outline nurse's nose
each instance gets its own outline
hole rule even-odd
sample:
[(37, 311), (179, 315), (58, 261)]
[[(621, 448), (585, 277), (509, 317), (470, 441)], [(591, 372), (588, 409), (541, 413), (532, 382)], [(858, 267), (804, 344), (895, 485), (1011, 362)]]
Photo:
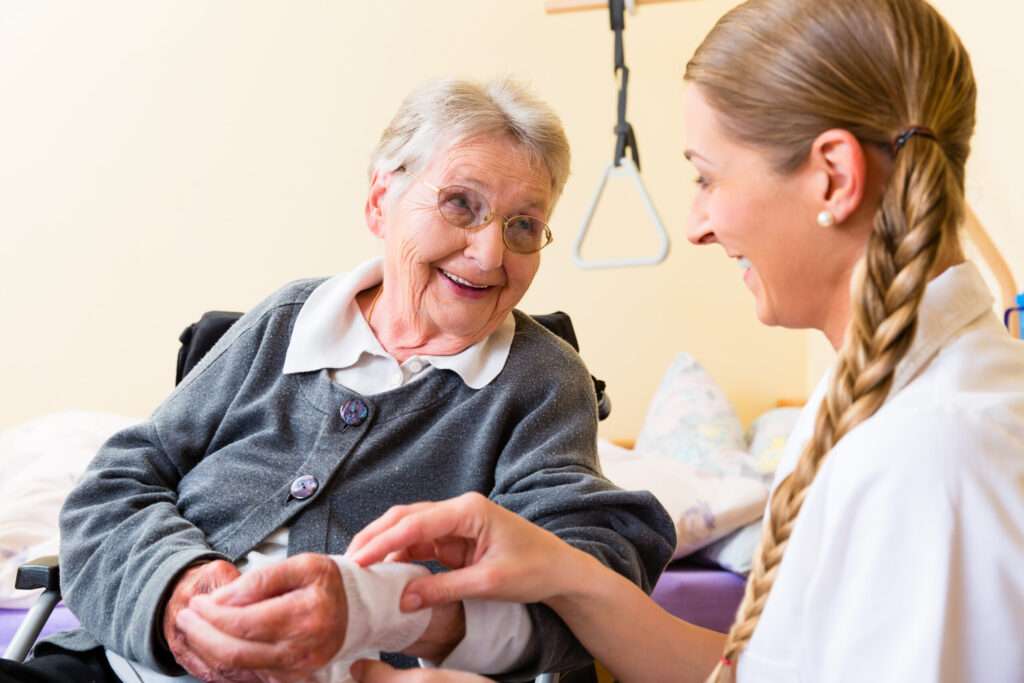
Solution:
[(695, 205), (691, 210), (686, 231), (686, 236), (689, 241), (696, 245), (703, 245), (716, 243), (717, 239), (713, 230), (707, 213), (699, 207)]

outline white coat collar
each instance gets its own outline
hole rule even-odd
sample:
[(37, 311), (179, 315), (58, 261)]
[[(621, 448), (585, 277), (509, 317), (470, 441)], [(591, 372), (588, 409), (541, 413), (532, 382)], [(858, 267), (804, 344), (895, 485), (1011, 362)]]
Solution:
[(913, 380), (935, 355), (966, 327), (991, 310), (994, 302), (993, 297), (976, 265), (972, 262), (967, 261), (961, 264), (950, 267), (928, 284), (919, 307), (917, 328), (914, 340), (895, 371), (890, 396), (895, 394)]

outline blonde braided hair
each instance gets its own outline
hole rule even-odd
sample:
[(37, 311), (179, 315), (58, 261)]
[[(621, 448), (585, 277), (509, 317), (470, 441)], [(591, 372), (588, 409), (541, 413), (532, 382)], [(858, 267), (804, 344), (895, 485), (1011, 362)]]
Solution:
[[(964, 213), (964, 171), (974, 124), (976, 89), (968, 55), (947, 22), (923, 0), (750, 0), (724, 16), (705, 39), (687, 66), (685, 79), (700, 88), (728, 135), (767, 154), (779, 174), (791, 173), (805, 162), (815, 138), (828, 129), (846, 129), (864, 145), (882, 146), (894, 155), (890, 178), (876, 212), (872, 232), (851, 284), (851, 318), (828, 391), (816, 415), (814, 431), (793, 472), (774, 491), (742, 603), (728, 636), (722, 660), (709, 680), (730, 681), (735, 675), (735, 663), (757, 627), (808, 490), (828, 453), (845, 435), (876, 412), (890, 393), (896, 368), (912, 343), (917, 325), (918, 308), (926, 286), (943, 255), (960, 252), (957, 230)], [(894, 140), (913, 125), (927, 127), (936, 137), (913, 136), (896, 148)]]

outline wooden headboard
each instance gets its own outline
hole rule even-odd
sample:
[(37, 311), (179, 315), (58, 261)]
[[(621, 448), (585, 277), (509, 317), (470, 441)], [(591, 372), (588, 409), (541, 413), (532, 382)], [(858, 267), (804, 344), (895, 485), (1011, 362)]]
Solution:
[(989, 270), (996, 279), (999, 285), (1002, 305), (1004, 309), (1015, 306), (1015, 300), (1018, 289), (1012, 273), (1004, 258), (978, 219), (972, 208), (968, 205), (965, 218), (965, 229), (971, 241), (977, 249)]

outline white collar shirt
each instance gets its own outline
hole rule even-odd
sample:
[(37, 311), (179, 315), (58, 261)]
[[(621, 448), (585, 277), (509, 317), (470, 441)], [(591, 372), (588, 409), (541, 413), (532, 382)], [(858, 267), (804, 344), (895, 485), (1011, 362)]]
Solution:
[[(918, 328), (913, 344), (897, 368), (889, 397), (873, 416), (849, 432), (827, 456), (808, 491), (757, 628), (736, 666), (740, 682), (901, 682), (1024, 681), (1024, 571), (1024, 354), (1024, 344), (1008, 336), (992, 310), (992, 299), (975, 265), (967, 263), (948, 269), (928, 285), (920, 309)], [(776, 486), (790, 473), (812, 433), (814, 417), (831, 380), (828, 374), (816, 388), (790, 439), (776, 478)]]
[(515, 318), (510, 312), (489, 336), (454, 355), (414, 355), (400, 363), (385, 350), (374, 335), (355, 300), (357, 293), (382, 283), (381, 259), (375, 259), (362, 264), (350, 273), (338, 275), (322, 283), (313, 291), (300, 311), (295, 323), (284, 366), (285, 374), (315, 371), (327, 368), (333, 381), (361, 394), (370, 395), (393, 389), (420, 378), (433, 369), (446, 369), (455, 372), (467, 386), (476, 389), (486, 386), (501, 372), (508, 357), (515, 331)]

